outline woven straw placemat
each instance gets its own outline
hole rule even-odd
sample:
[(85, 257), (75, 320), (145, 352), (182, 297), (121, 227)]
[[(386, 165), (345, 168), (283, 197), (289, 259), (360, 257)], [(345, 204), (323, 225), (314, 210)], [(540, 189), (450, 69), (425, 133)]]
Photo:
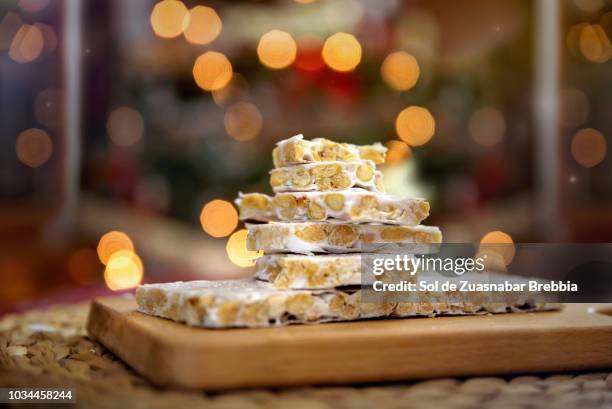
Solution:
[(85, 327), (88, 305), (82, 304), (6, 316), (0, 320), (0, 387), (70, 387), (76, 389), (77, 401), (76, 407), (91, 408), (202, 408), (233, 409), (278, 408), (301, 409), (348, 408), (435, 408), (440, 409), (463, 408), (556, 408), (612, 408), (612, 373), (550, 374), (543, 376), (489, 377), (458, 379), (442, 379), (413, 383), (399, 383), (369, 386), (321, 387), (304, 387), (273, 390), (247, 390), (218, 393), (207, 393), (190, 390), (162, 389), (155, 387), (127, 367), (101, 345), (87, 337)]

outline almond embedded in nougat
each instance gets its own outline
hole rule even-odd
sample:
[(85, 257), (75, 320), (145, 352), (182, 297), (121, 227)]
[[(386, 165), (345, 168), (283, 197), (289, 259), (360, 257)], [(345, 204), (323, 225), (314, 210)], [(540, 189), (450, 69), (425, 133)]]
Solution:
[(302, 317), (308, 309), (312, 306), (314, 302), (311, 296), (307, 294), (297, 294), (299, 295), (291, 296), (286, 302), (287, 312), (298, 317)]
[(406, 240), (408, 238), (413, 236), (413, 232), (400, 226), (395, 226), (391, 227), (386, 227), (382, 229), (381, 234), (381, 238), (386, 241), (395, 242)]
[(291, 177), (291, 182), (294, 186), (298, 188), (302, 188), (306, 187), (312, 183), (312, 177), (307, 169), (297, 169), (292, 172)]
[(246, 207), (257, 208), (255, 209), (265, 210), (269, 209), (270, 205), (270, 201), (269, 197), (263, 194), (250, 194), (244, 196), (242, 200), (242, 205)]
[(283, 170), (278, 170), (280, 171), (275, 172), (270, 175), (270, 185), (274, 188), (282, 186), (288, 181), (288, 176), (287, 172)]
[(332, 210), (339, 211), (343, 209), (345, 201), (344, 197), (342, 194), (334, 193), (330, 193), (325, 196), (325, 202)]
[(367, 146), (359, 147), (360, 158), (364, 160), (370, 160), (377, 165), (384, 164), (386, 154), (379, 149), (375, 149), (371, 147)]
[(326, 213), (325, 209), (314, 202), (309, 202), (308, 205), (308, 214), (311, 219), (314, 220), (318, 221), (323, 220), (326, 218)]
[(362, 165), (357, 168), (357, 172), (356, 173), (358, 178), (363, 182), (367, 182), (371, 180), (373, 178), (374, 174), (374, 169), (369, 165)]
[(291, 220), (294, 216), (297, 210), (297, 200), (291, 195), (278, 195), (273, 199), (273, 203), (277, 208), (281, 219), (287, 220)]
[(354, 245), (358, 238), (358, 234), (356, 231), (356, 229), (349, 225), (338, 225), (332, 227), (329, 236), (329, 241), (331, 245), (336, 246), (343, 246), (350, 247)]
[(329, 227), (327, 225), (319, 224), (313, 224), (304, 227), (296, 231), (296, 236), (307, 242), (318, 242), (322, 241), (327, 238), (327, 231)]

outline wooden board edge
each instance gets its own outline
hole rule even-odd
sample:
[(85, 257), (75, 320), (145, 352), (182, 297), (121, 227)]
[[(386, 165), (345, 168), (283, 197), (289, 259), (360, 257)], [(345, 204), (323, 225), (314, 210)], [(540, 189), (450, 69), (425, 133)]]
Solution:
[[(289, 344), (278, 352), (277, 357), (262, 349), (260, 345), (247, 345), (239, 352), (233, 347), (225, 351), (214, 350), (204, 355), (201, 349), (195, 357), (187, 351), (172, 349), (146, 331), (139, 331), (136, 325), (130, 327), (131, 334), (126, 333), (127, 317), (100, 302), (93, 301), (87, 327), (91, 334), (137, 371), (158, 385), (187, 387), (211, 390), (252, 387), (277, 387), (310, 384), (333, 384), (411, 380), (451, 376), (469, 376), (608, 368), (612, 366), (612, 326), (604, 330), (584, 328), (578, 330), (567, 328), (550, 332), (533, 330), (516, 331), (500, 341), (498, 333), (475, 340), (468, 333), (451, 342), (443, 337), (416, 338), (407, 340), (387, 339), (383, 349), (375, 354), (367, 340), (352, 339), (350, 349), (345, 345), (313, 345), (305, 349), (303, 345)], [(526, 359), (521, 357), (521, 352), (528, 344), (545, 355), (553, 351), (562, 354), (561, 359)], [(266, 361), (248, 358), (267, 353)], [(470, 363), (475, 358), (486, 358), (476, 366)], [(288, 371), (279, 374), (278, 365), (286, 365)], [(241, 367), (240, 374), (232, 373), (229, 367)], [(428, 360), (419, 362), (418, 356), (428, 354)], [(333, 361), (343, 363), (332, 369), (329, 364)], [(397, 366), (401, 356), (411, 358)], [(126, 348), (137, 353), (129, 355), (124, 352)], [(285, 356), (280, 362), (278, 356)]]
[[(125, 317), (121, 313), (110, 308), (96, 298), (91, 303), (86, 326), (87, 331), (90, 336), (102, 344), (125, 363), (155, 384), (162, 386), (168, 384), (168, 380), (151, 369), (164, 363), (158, 360), (163, 354), (163, 344), (145, 332), (127, 335)], [(135, 356), (125, 353), (125, 346), (131, 346), (130, 350), (135, 352)], [(137, 337), (141, 341), (135, 345), (134, 341)], [(130, 331), (135, 330), (131, 327)]]

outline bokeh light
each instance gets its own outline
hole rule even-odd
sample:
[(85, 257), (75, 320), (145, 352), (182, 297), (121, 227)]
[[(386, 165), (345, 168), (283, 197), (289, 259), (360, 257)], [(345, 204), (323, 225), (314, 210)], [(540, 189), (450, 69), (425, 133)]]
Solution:
[(194, 64), (193, 71), (193, 75), (197, 85), (202, 89), (208, 91), (220, 90), (228, 84), (232, 77), (232, 65), (225, 55), (221, 53), (213, 51), (208, 51), (198, 57)]
[(358, 40), (352, 35), (347, 33), (339, 32), (329, 37), (325, 42), (322, 51), (322, 57), (325, 63), (332, 69), (336, 71), (343, 72), (352, 71), (360, 63), (362, 55), (362, 49)]
[(586, 128), (578, 131), (573, 137), (571, 144), (571, 152), (574, 159), (581, 165), (587, 168), (594, 167), (603, 161), (607, 152), (607, 143), (602, 133), (592, 128)]
[(54, 128), (61, 125), (63, 117), (62, 103), (63, 97), (62, 91), (57, 88), (47, 88), (38, 93), (35, 98), (34, 105), (34, 113), (37, 120), (39, 122), (43, 125), (50, 128)]
[(72, 280), (76, 283), (84, 286), (93, 284), (102, 278), (102, 271), (99, 264), (97, 255), (95, 249), (85, 247), (76, 249), (68, 258), (67, 263), (67, 270)]
[(597, 24), (589, 25), (584, 26), (581, 31), (579, 39), (579, 47), (582, 54), (588, 61), (596, 63), (606, 63), (612, 56), (612, 46), (608, 37), (601, 25)]
[(290, 34), (286, 32), (278, 30), (273, 30), (266, 33), (261, 37), (257, 47), (257, 52), (260, 62), (267, 67), (273, 69), (280, 69), (285, 68), (292, 64), (296, 58), (297, 48), (296, 43)]
[(164, 0), (157, 3), (154, 7), (151, 14), (150, 20), (153, 30), (158, 37), (165, 38), (173, 38), (178, 36), (184, 32), (189, 25), (190, 19), (190, 14), (187, 8), (181, 1), (173, 0)]
[(227, 254), (231, 262), (240, 267), (250, 267), (254, 265), (255, 260), (263, 255), (263, 252), (259, 251), (249, 251), (246, 244), (247, 240), (248, 232), (246, 229), (242, 229), (233, 233), (228, 240), (226, 247)]
[(119, 231), (110, 231), (102, 236), (99, 241), (97, 248), (98, 257), (101, 262), (106, 265), (113, 254), (121, 250), (126, 250), (132, 252), (134, 251), (134, 246), (132, 241), (126, 233)]
[(423, 107), (411, 106), (399, 112), (395, 123), (397, 135), (408, 144), (412, 146), (419, 146), (425, 144), (431, 139), (435, 132), (435, 120), (429, 111)]
[(120, 107), (111, 112), (106, 124), (108, 134), (112, 142), (119, 146), (125, 147), (133, 145), (141, 139), (144, 131), (144, 122), (142, 117), (139, 112), (132, 108), (128, 107)]
[(25, 12), (30, 13), (35, 13), (40, 11), (46, 7), (49, 4), (50, 0), (19, 0), (18, 3), (19, 7)]
[(384, 81), (392, 88), (400, 91), (404, 91), (414, 87), (420, 75), (420, 69), (417, 61), (415, 57), (403, 51), (399, 51), (390, 54), (385, 58), (381, 66), (381, 75)]
[(405, 142), (396, 140), (391, 140), (385, 143), (388, 150), (385, 162), (386, 165), (390, 165), (395, 164), (407, 158), (411, 155), (411, 150), (409, 146)]
[(564, 126), (570, 128), (579, 126), (587, 120), (590, 110), (590, 106), (588, 98), (584, 92), (575, 88), (566, 88), (561, 91), (562, 113), (560, 120)]
[(17, 137), (16, 144), (16, 153), (19, 161), (28, 166), (34, 168), (39, 167), (48, 161), (53, 151), (53, 144), (51, 139), (47, 133), (44, 130), (36, 128), (31, 128), (24, 131)]
[(253, 139), (261, 132), (263, 124), (263, 119), (259, 110), (255, 105), (245, 102), (238, 102), (230, 107), (225, 114), (224, 121), (224, 125), (227, 133), (233, 138), (239, 141), (247, 141)]
[(226, 201), (218, 199), (216, 199), (207, 203), (203, 208), (200, 214), (200, 223), (205, 232), (214, 237), (223, 237), (227, 236), (233, 232), (237, 226), (238, 222), (238, 213), (232, 204)]
[(480, 240), (479, 253), (480, 255), (491, 254), (496, 254), (500, 256), (506, 266), (512, 262), (516, 251), (512, 237), (507, 233), (497, 230), (499, 231), (492, 231), (485, 234)]
[(497, 109), (490, 107), (485, 107), (477, 110), (469, 117), (469, 132), (473, 140), (480, 145), (486, 147), (491, 147), (500, 143), (504, 136), (506, 129), (506, 123), (503, 114)]
[(4, 15), (0, 21), (0, 49), (8, 49), (10, 46), (15, 35), (18, 31), (22, 25), (22, 20), (19, 14), (13, 12), (9, 12)]
[(479, 250), (473, 258), (480, 258), (484, 266), (484, 272), (492, 272), (503, 273), (507, 272), (507, 266), (503, 256), (498, 252), (494, 251), (494, 249), (499, 248), (506, 245), (500, 245), (486, 244), (483, 250)]
[(108, 288), (114, 291), (122, 290), (137, 287), (142, 281), (144, 273), (144, 268), (141, 259), (133, 251), (125, 250), (120, 250), (113, 253), (109, 259), (104, 272), (104, 278)]
[(20, 64), (32, 62), (40, 56), (43, 50), (44, 44), (44, 40), (42, 32), (39, 28), (33, 25), (23, 24), (13, 39), (9, 49), (9, 55), (12, 60)]
[(222, 30), (222, 23), (220, 18), (214, 9), (204, 6), (197, 6), (189, 10), (190, 19), (187, 27), (184, 32), (184, 35), (187, 41), (193, 44), (200, 45), (208, 44), (216, 39)]

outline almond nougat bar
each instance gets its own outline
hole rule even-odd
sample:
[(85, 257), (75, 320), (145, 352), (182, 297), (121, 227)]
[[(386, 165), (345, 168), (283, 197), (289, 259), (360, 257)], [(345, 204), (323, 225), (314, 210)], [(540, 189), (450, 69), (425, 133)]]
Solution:
[(283, 222), (257, 225), (249, 224), (245, 225), (249, 231), (247, 239), (247, 246), (248, 250), (262, 251), (269, 253), (296, 253), (300, 254), (323, 253), (348, 253), (368, 251), (379, 252), (389, 252), (398, 251), (407, 247), (413, 248), (415, 244), (437, 244), (442, 242), (442, 235), (438, 227), (432, 226), (406, 226), (315, 222), (293, 223)]
[(344, 191), (332, 192), (296, 192), (278, 193), (273, 197), (258, 193), (240, 194), (235, 202), (240, 212), (240, 219), (245, 220), (265, 222), (274, 221), (306, 221), (310, 220), (319, 221), (331, 219), (359, 223), (371, 222), (392, 224), (419, 225), (429, 214), (429, 203), (424, 199), (403, 197), (399, 198), (384, 194), (378, 194), (360, 189), (349, 189)]
[(340, 143), (322, 138), (318, 138), (311, 140), (304, 140), (303, 135), (299, 134), (291, 138), (278, 142), (273, 151), (273, 161), (276, 168), (314, 162), (339, 161), (372, 160), (376, 165), (384, 163), (387, 150), (382, 144), (378, 143), (360, 146), (344, 143)]
[(420, 293), (417, 302), (388, 302), (370, 303), (362, 302), (362, 290), (277, 290), (269, 283), (251, 279), (218, 281), (197, 281), (142, 285), (136, 290), (136, 301), (140, 312), (173, 320), (195, 326), (214, 328), (245, 327), (268, 327), (301, 323), (318, 323), (336, 321), (349, 321), (361, 319), (383, 317), (400, 317), (448, 315), (468, 315), (492, 313), (546, 310), (559, 308), (557, 304), (540, 302), (533, 296), (518, 298), (501, 298), (496, 303), (487, 302), (488, 293), (465, 293), (460, 301), (455, 295), (452, 302), (444, 302), (438, 294)]
[(270, 172), (270, 183), (275, 193), (291, 191), (319, 191), (342, 190), (354, 187), (360, 187), (371, 191), (384, 193), (384, 189), (381, 172), (376, 170), (374, 162), (368, 160), (362, 161), (342, 162), (338, 161), (332, 162), (319, 162), (274, 169)]
[(312, 256), (288, 254), (269, 254), (256, 259), (255, 277), (261, 280), (269, 282), (276, 288), (291, 289), (321, 289), (352, 285), (357, 286), (361, 285), (362, 262), (361, 254), (331, 255), (322, 255)]
[[(295, 254), (270, 254), (260, 257), (256, 260), (255, 273), (255, 278), (271, 283), (275, 288), (284, 289), (331, 289), (339, 287), (356, 286), (371, 284), (375, 277), (371, 271), (371, 259), (376, 258), (384, 258), (386, 255), (371, 253), (347, 254), (301, 255)], [(390, 270), (375, 278), (387, 282), (392, 282), (401, 279), (407, 281), (414, 281), (416, 277), (409, 272)], [(370, 264), (363, 258), (369, 256)], [(387, 257), (394, 257), (388, 253)]]

